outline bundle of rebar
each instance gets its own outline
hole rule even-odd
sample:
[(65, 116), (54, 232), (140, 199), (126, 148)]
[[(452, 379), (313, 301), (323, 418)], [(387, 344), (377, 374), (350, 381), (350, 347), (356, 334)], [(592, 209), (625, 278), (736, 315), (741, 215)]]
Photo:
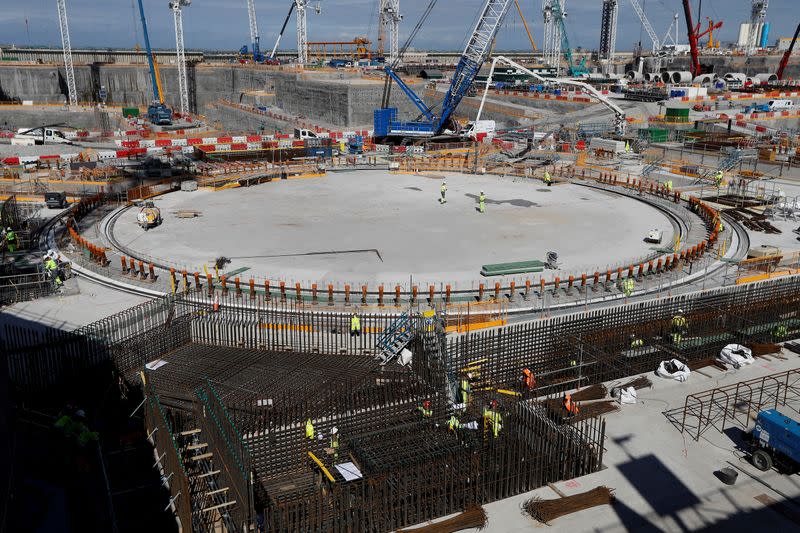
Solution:
[(632, 387), (637, 390), (645, 388), (652, 388), (652, 381), (646, 376), (640, 376), (632, 380), (623, 384), (619, 385), (619, 389), (626, 389)]
[(578, 404), (579, 410), (577, 415), (574, 415), (565, 419), (566, 423), (572, 423), (591, 418), (597, 417), (618, 410), (619, 406), (617, 402), (613, 400), (604, 400), (606, 401), (601, 401), (589, 403)]
[(444, 521), (413, 529), (406, 529), (398, 530), (397, 533), (450, 533), (470, 528), (483, 529), (487, 523), (487, 516), (485, 511), (481, 506), (475, 505), (455, 516)]
[(780, 352), (782, 348), (779, 344), (771, 343), (753, 343), (749, 346), (752, 352), (752, 355), (756, 357)]
[(533, 498), (524, 503), (524, 508), (528, 514), (538, 521), (547, 524), (559, 517), (583, 510), (602, 505), (609, 504), (614, 500), (613, 489), (604, 486), (600, 486), (585, 492), (556, 499), (544, 500), (537, 498)]
[(693, 361), (687, 363), (688, 368), (692, 371), (711, 366), (716, 366), (722, 370), (727, 370), (726, 366), (714, 357), (709, 358)]
[(607, 396), (608, 392), (607, 388), (601, 384), (596, 384), (584, 388), (571, 394), (571, 399), (574, 401), (580, 401), (599, 400), (604, 398)]

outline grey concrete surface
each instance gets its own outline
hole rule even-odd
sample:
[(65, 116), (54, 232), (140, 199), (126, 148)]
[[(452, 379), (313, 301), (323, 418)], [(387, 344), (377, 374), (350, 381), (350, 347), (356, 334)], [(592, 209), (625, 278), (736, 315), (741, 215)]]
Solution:
[[(743, 452), (737, 449), (739, 433), (736, 429), (722, 434), (710, 427), (697, 442), (679, 432), (662, 413), (683, 405), (686, 395), (795, 368), (798, 364), (798, 355), (784, 350), (785, 360), (758, 360), (751, 366), (725, 372), (708, 368), (692, 374), (686, 383), (664, 380), (650, 374), (654, 388), (639, 390), (639, 401), (607, 416), (605, 470), (576, 479), (558, 482), (554, 485), (567, 496), (604, 485), (614, 489), (617, 501), (614, 505), (598, 507), (559, 518), (547, 526), (535, 521), (522, 511), (523, 503), (533, 497), (551, 499), (559, 497), (552, 489), (545, 487), (510, 498), (485, 505), (489, 522), (483, 533), (520, 533), (540, 530), (572, 533), (603, 532), (768, 531), (796, 531), (799, 526), (776, 511), (766, 507), (754, 498), (763, 494), (781, 502), (796, 514), (800, 511), (800, 482), (797, 475), (788, 476), (773, 470), (764, 474), (753, 467)], [(714, 471), (730, 466), (729, 461), (741, 470), (734, 486), (725, 485), (714, 476)], [(787, 415), (797, 418), (799, 414), (791, 409), (784, 409)]]
[(24, 322), (26, 326), (35, 329), (39, 325), (70, 331), (124, 310), (143, 302), (145, 298), (121, 292), (83, 280), (76, 276), (65, 281), (62, 293), (31, 301), (19, 303), (0, 309), (0, 325), (12, 323), (19, 325)]
[[(164, 224), (146, 233), (135, 224), (136, 210), (128, 210), (117, 222), (113, 231), (120, 244), (144, 254), (170, 260), (198, 271), (221, 255), (232, 259), (226, 270), (249, 267), (243, 278), (267, 276), (274, 280), (299, 281), (404, 284), (413, 276), (414, 283), (459, 282), (464, 289), (478, 286), (479, 272), (483, 264), (537, 259), (544, 260), (548, 251), (558, 251), (564, 269), (597, 268), (620, 260), (648, 254), (652, 246), (642, 241), (648, 229), (664, 229), (664, 243), (672, 240), (672, 225), (663, 213), (632, 199), (576, 185), (560, 184), (547, 188), (539, 181), (508, 180), (490, 176), (447, 175), (447, 204), (438, 203), (441, 179), (418, 175), (389, 174), (385, 171), (363, 171), (356, 173), (330, 174), (322, 178), (279, 181), (254, 187), (220, 191), (177, 192), (154, 199), (163, 212)], [(202, 211), (201, 218), (179, 219), (173, 214), (180, 209)], [(477, 212), (477, 197), (482, 189), (487, 193), (486, 213)]]

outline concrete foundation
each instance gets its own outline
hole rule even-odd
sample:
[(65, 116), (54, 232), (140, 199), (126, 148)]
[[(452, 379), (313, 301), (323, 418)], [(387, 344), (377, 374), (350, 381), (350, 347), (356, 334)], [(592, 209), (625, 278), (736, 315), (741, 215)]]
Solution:
[[(226, 270), (246, 268), (245, 277), (323, 283), (407, 284), (411, 275), (415, 283), (457, 283), (467, 288), (501, 279), (480, 277), (482, 264), (546, 259), (547, 251), (557, 251), (565, 274), (580, 269), (591, 271), (622, 260), (648, 255), (652, 246), (642, 241), (648, 229), (663, 229), (665, 242), (672, 241), (672, 225), (663, 213), (633, 199), (568, 183), (545, 188), (539, 180), (515, 181), (489, 176), (447, 174), (447, 204), (438, 202), (442, 175), (389, 174), (385, 171), (361, 171), (329, 175), (323, 178), (280, 181), (245, 189), (172, 193), (155, 199), (165, 219), (163, 225), (145, 232), (135, 224), (136, 210), (129, 210), (117, 220), (113, 232), (120, 245), (200, 272), (220, 255), (232, 259)], [(183, 209), (203, 212), (201, 218), (181, 219), (172, 214)], [(482, 189), (486, 194), (486, 213), (477, 212), (477, 197)]]

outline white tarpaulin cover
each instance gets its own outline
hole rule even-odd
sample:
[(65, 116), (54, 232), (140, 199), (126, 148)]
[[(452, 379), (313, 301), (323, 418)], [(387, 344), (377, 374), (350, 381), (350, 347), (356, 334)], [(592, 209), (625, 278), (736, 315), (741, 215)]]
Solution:
[(153, 371), (167, 364), (167, 362), (162, 359), (158, 359), (148, 363), (145, 365), (147, 369)]
[(729, 344), (723, 348), (717, 359), (722, 362), (733, 365), (737, 369), (744, 365), (752, 364), (754, 361), (751, 350), (744, 346), (737, 344)]
[(619, 390), (619, 395), (618, 400), (620, 404), (637, 404), (637, 390), (631, 386), (627, 388)]
[(335, 467), (343, 477), (346, 481), (350, 481), (363, 478), (363, 476), (359, 469), (354, 463), (350, 462), (345, 462), (347, 463), (336, 464)]
[(656, 375), (665, 378), (674, 379), (680, 382), (685, 382), (688, 378), (691, 372), (689, 368), (682, 362), (676, 359), (673, 359), (669, 361), (662, 361), (656, 371)]

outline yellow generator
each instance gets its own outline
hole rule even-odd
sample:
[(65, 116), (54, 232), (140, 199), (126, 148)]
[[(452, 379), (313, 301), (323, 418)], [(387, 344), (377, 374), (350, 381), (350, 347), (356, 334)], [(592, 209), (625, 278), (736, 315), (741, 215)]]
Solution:
[(146, 231), (161, 224), (162, 220), (160, 210), (151, 202), (146, 202), (137, 215), (137, 223)]

